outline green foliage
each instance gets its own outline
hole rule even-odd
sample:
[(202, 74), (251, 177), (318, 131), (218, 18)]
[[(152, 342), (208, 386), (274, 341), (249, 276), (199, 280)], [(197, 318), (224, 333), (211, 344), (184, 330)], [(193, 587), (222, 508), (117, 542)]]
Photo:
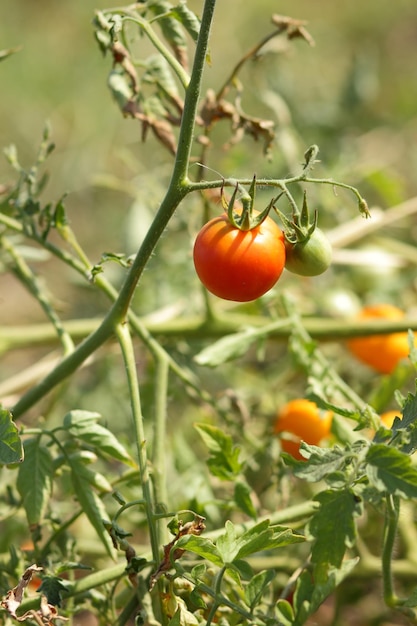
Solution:
[[(302, 19), (264, 14), (264, 3), (248, 4), (230, 20), (228, 4), (205, 0), (198, 16), (191, 1), (146, 0), (121, 8), (95, 11), (93, 32), (107, 70), (107, 88), (121, 112), (121, 127), (134, 148), (120, 148), (126, 137), (115, 130), (116, 111), (103, 98), (105, 80), (90, 57), (88, 38), (71, 31), (70, 45), (65, 50), (63, 26), (28, 5), (17, 34), (24, 47), (0, 50), (3, 102), (9, 102), (10, 81), (25, 93), (15, 100), (36, 110), (33, 79), (43, 97), (47, 82), (54, 85), (53, 107), (71, 127), (58, 127), (57, 152), (47, 123), (36, 151), (24, 145), (25, 127), (36, 128), (32, 116), (21, 126), (19, 107), (4, 115), (18, 139), (5, 150), (6, 177), (0, 183), (0, 248), (5, 322), (0, 326), (0, 342), (6, 379), (0, 383), (5, 408), (0, 408), (0, 591), (2, 616), (51, 623), (89, 611), (100, 625), (133, 623), (160, 626), (301, 626), (312, 621), (324, 624), (334, 605), (332, 624), (352, 623), (352, 604), (375, 599), (368, 623), (386, 623), (397, 612), (416, 622), (415, 533), (417, 422), (415, 319), (359, 327), (351, 317), (362, 300), (401, 302), (413, 315), (415, 279), (413, 144), (389, 124), (388, 103), (412, 126), (415, 100), (408, 79), (404, 96), (388, 80), (389, 93), (378, 102), (374, 53), (385, 71), (384, 46), (403, 45), (409, 15), (371, 1), (366, 9), (373, 18), (355, 25), (347, 7), (330, 10), (322, 45), (313, 7), (306, 5), (317, 46)], [(241, 305), (219, 302), (200, 290), (190, 262), (191, 239), (204, 222), (225, 208), (236, 221), (244, 204), (289, 226), (314, 234), (318, 219), (335, 252), (335, 263), (318, 280), (282, 274), (278, 285), (257, 301)], [(300, 396), (334, 413), (331, 436), (317, 445), (300, 442), (301, 461), (290, 455), (275, 432), (275, 417), (281, 405)], [(342, 342), (358, 334), (408, 332), (410, 356), (384, 379), (353, 360)], [(72, 61), (68, 71), (53, 59), (60, 76), (39, 80), (47, 69), (46, 50), (23, 71), (37, 32)], [(91, 115), (78, 122), (69, 102), (98, 93)], [(385, 44), (365, 54), (362, 44), (378, 35)], [(399, 414), (390, 426), (378, 416), (391, 407)], [(351, 36), (339, 37), (344, 10)], [(370, 210), (361, 190), (386, 211)], [(31, 596), (36, 577), (41, 579), (39, 594)], [(342, 313), (333, 298), (342, 289)], [(94, 137), (94, 158), (84, 144)], [(90, 11), (86, 4), (74, 2), (77, 11)], [(367, 245), (383, 256), (368, 256)], [(5, 21), (14, 21), (14, 4)], [(331, 47), (346, 46), (340, 56)]]
[(8, 465), (21, 462), (23, 459), (23, 448), (16, 424), (13, 422), (11, 413), (4, 409), (0, 409), (0, 463)]
[(223, 432), (220, 428), (207, 424), (196, 424), (195, 427), (201, 436), (210, 452), (210, 457), (207, 462), (210, 471), (213, 475), (218, 477), (223, 480), (233, 480), (238, 477), (243, 466), (239, 460), (240, 449), (233, 445), (233, 441), (231, 437)]
[(19, 469), (16, 485), (22, 499), (29, 525), (32, 529), (41, 524), (43, 520), (52, 490), (52, 458), (49, 449), (45, 446), (41, 444), (41, 437), (26, 440), (24, 444), (24, 460)]

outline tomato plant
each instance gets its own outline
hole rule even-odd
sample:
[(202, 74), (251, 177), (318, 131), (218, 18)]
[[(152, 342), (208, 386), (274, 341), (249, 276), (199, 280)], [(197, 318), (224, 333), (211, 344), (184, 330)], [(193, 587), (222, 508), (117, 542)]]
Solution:
[(207, 222), (198, 234), (194, 244), (193, 258), (196, 271), (201, 281), (210, 292), (223, 299), (241, 302), (255, 300), (264, 294), (275, 285), (282, 273), (285, 263), (285, 251), (284, 236), (281, 230), (271, 218), (267, 217), (260, 225), (248, 230), (242, 230), (231, 224), (227, 215), (223, 214)]
[(294, 399), (283, 406), (279, 411), (276, 418), (274, 426), (274, 432), (280, 434), (280, 441), (283, 450), (299, 460), (305, 460), (300, 451), (300, 443), (303, 441), (311, 445), (318, 445), (321, 441), (329, 436), (333, 414), (329, 411), (321, 411), (315, 403), (306, 399)]
[[(391, 333), (378, 335), (372, 335), (350, 339), (347, 343), (349, 349), (355, 357), (378, 372), (384, 374), (390, 374), (400, 362), (408, 357), (409, 353), (409, 349), (408, 336), (406, 332)], [(401, 320), (404, 316), (404, 312), (396, 306), (389, 304), (376, 304), (364, 307), (358, 316), (358, 319), (369, 319), (376, 318), (388, 320)]]
[[(416, 451), (417, 397), (399, 389), (396, 398), (403, 411), (389, 432), (379, 427), (381, 409), (392, 405), (403, 366), (368, 397), (367, 388), (352, 369), (339, 376), (340, 338), (354, 337), (358, 324), (345, 318), (349, 297), (333, 308), (326, 303), (326, 291), (335, 298), (339, 266), (317, 290), (314, 281), (291, 280), (255, 305), (232, 308), (200, 294), (188, 254), (191, 230), (207, 222), (195, 242), (194, 256), (208, 288), (222, 297), (244, 302), (258, 297), (278, 281), (288, 256), (299, 256), (298, 274), (314, 275), (330, 264), (330, 250), (316, 210), (309, 218), (306, 196), (301, 208), (300, 188), (321, 185), (354, 193), (361, 214), (367, 216), (367, 205), (358, 190), (333, 178), (336, 170), (362, 172), (351, 160), (369, 141), (361, 136), (354, 150), (339, 150), (326, 120), (326, 130), (337, 158), (328, 177), (311, 173), (319, 164), (316, 144), (298, 156), (298, 115), (287, 115), (279, 71), (270, 72), (276, 46), (263, 47), (276, 37), (286, 37), (288, 46), (313, 42), (302, 20), (273, 14), (272, 29), (224, 74), (228, 53), (209, 40), (213, 29), (222, 44), (235, 44), (231, 29), (245, 37), (223, 2), (204, 0), (197, 16), (185, 1), (145, 0), (127, 6), (95, 12), (95, 37), (109, 64), (108, 86), (123, 116), (152, 147), (131, 155), (118, 148), (110, 153), (124, 155), (119, 166), (90, 181), (130, 197), (133, 217), (123, 230), (119, 202), (111, 195), (104, 210), (101, 195), (94, 211), (94, 195), (45, 197), (45, 162), (54, 149), (48, 126), (31, 164), (13, 144), (5, 152), (15, 178), (0, 176), (0, 238), (2, 294), (0, 351), (5, 358), (1, 383), (0, 440), (0, 620), (40, 623), (151, 624), (155, 626), (256, 626), (350, 623), (359, 613), (362, 624), (387, 623), (395, 609), (417, 620), (415, 505), (417, 498), (417, 468), (409, 457)], [(336, 249), (349, 244), (360, 229), (345, 222), (347, 211), (336, 193), (329, 205), (316, 192)], [(242, 107), (256, 105), (256, 97), (244, 98), (245, 76), (238, 76), (244, 63), (265, 56), (253, 71), (262, 105), (272, 109), (276, 123)], [(50, 40), (49, 24), (32, 23), (26, 6), (18, 23), (31, 23), (30, 38), (39, 31), (42, 44)], [(274, 161), (269, 166), (244, 148), (253, 138)], [(278, 388), (282, 398), (298, 398), (281, 408), (272, 427), (270, 416)], [(308, 443), (308, 458), (282, 466), (278, 444), (298, 459)], [(291, 214), (276, 225), (269, 215), (280, 199)], [(275, 196), (264, 209), (254, 212), (256, 189)], [(350, 590), (376, 609), (364, 620)], [(220, 195), (226, 214), (207, 221)], [(345, 270), (338, 285), (355, 290), (357, 284)], [(84, 60), (73, 32), (65, 46)], [(82, 62), (77, 76), (89, 83), (94, 74)], [(0, 51), (0, 60), (19, 61), (14, 48)], [(113, 135), (94, 105), (102, 128), (96, 136)], [(380, 183), (380, 161), (377, 176), (366, 176), (368, 187)], [(210, 77), (204, 78), (210, 49), (214, 52)], [(223, 189), (235, 189), (226, 211)], [(306, 86), (297, 71), (289, 83)], [(216, 5), (219, 11), (219, 29), (212, 27)], [(21, 73), (18, 67), (9, 72), (14, 84)], [(32, 94), (21, 101), (35, 111)], [(69, 292), (61, 301), (61, 276)], [(219, 176), (204, 180), (203, 167)], [(96, 175), (97, 159), (85, 171)], [(217, 59), (222, 83), (215, 85)], [(83, 235), (88, 218), (92, 240)], [(135, 241), (123, 242), (125, 234), (135, 233)], [(244, 3), (261, 20), (261, 10)], [(24, 348), (26, 354), (15, 357), (11, 351)], [(11, 303), (18, 315), (4, 314)], [(320, 341), (334, 342), (321, 352)], [(39, 65), (30, 57), (29, 73)], [(306, 99), (292, 97), (287, 107)], [(219, 159), (221, 144), (229, 153)], [(28, 94), (32, 83), (21, 80)], [(109, 261), (120, 266), (107, 272)], [(38, 593), (27, 593), (41, 582)]]
[(285, 267), (290, 272), (304, 276), (315, 276), (321, 274), (328, 269), (332, 260), (332, 247), (328, 239), (322, 230), (315, 228), (311, 235), (303, 241), (298, 241), (294, 243), (287, 240), (285, 244), (286, 250), (286, 260)]

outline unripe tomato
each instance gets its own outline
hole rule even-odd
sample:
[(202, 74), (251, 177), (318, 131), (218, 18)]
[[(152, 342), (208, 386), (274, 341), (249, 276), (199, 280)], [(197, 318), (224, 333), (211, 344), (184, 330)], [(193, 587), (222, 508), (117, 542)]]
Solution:
[(285, 266), (290, 272), (304, 276), (315, 276), (321, 274), (328, 269), (332, 260), (332, 246), (324, 233), (319, 228), (315, 228), (310, 237), (303, 242), (292, 243), (286, 240), (286, 261)]
[[(359, 337), (352, 339), (347, 342), (348, 349), (361, 361), (382, 374), (388, 374), (392, 372), (401, 360), (406, 359), (409, 354), (408, 336), (406, 331), (381, 335), (374, 335)], [(359, 313), (358, 318), (361, 319), (380, 318), (388, 320), (398, 320), (404, 318), (404, 312), (396, 306), (388, 304), (375, 304), (377, 305), (367, 306)]]
[[(330, 435), (331, 424), (333, 415), (331, 411), (323, 411), (313, 402), (306, 399), (294, 399), (282, 407), (278, 412), (274, 426), (274, 432), (279, 434), (282, 448), (286, 452), (290, 454), (295, 458), (299, 460), (306, 460), (299, 451), (301, 441), (311, 445), (318, 445), (324, 439)], [(291, 438), (283, 436), (287, 433)]]
[(272, 288), (279, 278), (283, 270), (285, 262), (285, 246), (283, 233), (274, 221), (268, 217), (258, 226), (250, 230), (241, 230), (231, 224), (226, 213), (211, 220), (200, 230), (195, 241), (193, 255), (194, 263), (197, 274), (201, 281), (208, 290), (215, 295), (226, 300), (241, 302), (255, 300)]

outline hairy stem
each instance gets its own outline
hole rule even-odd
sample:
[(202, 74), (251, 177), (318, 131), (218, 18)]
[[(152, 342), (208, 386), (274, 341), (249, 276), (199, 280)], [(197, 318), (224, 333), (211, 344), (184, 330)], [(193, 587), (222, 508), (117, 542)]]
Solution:
[(172, 216), (181, 201), (191, 190), (188, 180), (188, 169), (193, 137), (195, 120), (201, 89), (202, 78), (206, 59), (209, 38), (216, 0), (206, 0), (202, 17), (200, 35), (197, 43), (192, 73), (185, 97), (184, 108), (178, 143), (178, 148), (171, 180), (166, 194), (151, 226), (139, 250), (114, 303), (101, 325), (49, 374), (37, 385), (28, 391), (14, 406), (13, 413), (15, 418), (19, 416), (44, 396), (56, 385), (75, 371), (87, 357), (111, 337), (117, 325), (124, 322), (136, 287), (148, 260)]

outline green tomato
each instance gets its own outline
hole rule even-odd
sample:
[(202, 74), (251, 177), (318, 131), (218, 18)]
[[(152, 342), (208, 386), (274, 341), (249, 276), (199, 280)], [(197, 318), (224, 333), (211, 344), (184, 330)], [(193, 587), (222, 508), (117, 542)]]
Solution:
[(285, 266), (290, 272), (304, 276), (315, 276), (323, 273), (330, 266), (332, 259), (332, 248), (330, 243), (325, 234), (317, 227), (306, 241), (293, 243), (286, 240), (285, 244), (286, 248), (286, 261)]

